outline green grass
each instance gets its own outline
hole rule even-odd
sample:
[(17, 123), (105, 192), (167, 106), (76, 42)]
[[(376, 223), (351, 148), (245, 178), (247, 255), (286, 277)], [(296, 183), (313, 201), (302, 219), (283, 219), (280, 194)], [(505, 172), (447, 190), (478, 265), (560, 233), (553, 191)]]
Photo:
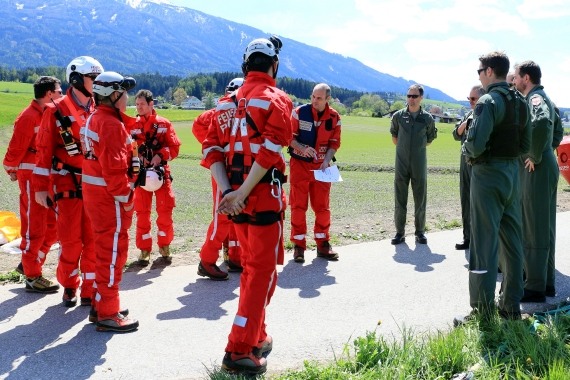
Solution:
[(1, 106), (0, 115), (0, 128), (8, 126), (12, 126), (14, 121), (17, 116), (30, 102), (33, 97), (33, 87), (31, 84), (11, 82), (6, 82), (0, 81), (0, 102)]

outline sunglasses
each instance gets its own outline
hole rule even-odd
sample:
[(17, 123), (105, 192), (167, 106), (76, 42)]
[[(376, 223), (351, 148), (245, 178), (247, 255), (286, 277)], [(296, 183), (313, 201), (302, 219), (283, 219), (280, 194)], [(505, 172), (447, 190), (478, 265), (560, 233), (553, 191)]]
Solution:
[(408, 93), (407, 98), (411, 98), (416, 99), (420, 97), (420, 95), (413, 94), (409, 94)]
[(91, 78), (89, 79), (95, 80), (98, 75), (99, 74), (85, 74), (82, 76), (86, 77)]
[(485, 67), (477, 70), (477, 74), (480, 75), (481, 73), (482, 72), (486, 70), (487, 70), (488, 67)]
[(467, 97), (467, 100), (470, 101), (477, 101), (478, 99), (479, 98), (471, 97)]

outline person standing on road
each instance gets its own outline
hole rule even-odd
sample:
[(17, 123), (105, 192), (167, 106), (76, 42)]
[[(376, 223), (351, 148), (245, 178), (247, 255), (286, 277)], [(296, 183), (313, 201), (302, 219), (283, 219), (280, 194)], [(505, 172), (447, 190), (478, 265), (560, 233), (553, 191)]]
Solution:
[(317, 246), (317, 256), (329, 260), (338, 261), (338, 254), (334, 251), (329, 242), (329, 231), (331, 223), (330, 198), (331, 183), (315, 180), (313, 170), (324, 170), (329, 167), (330, 163), (341, 144), (341, 123), (340, 116), (337, 111), (330, 107), (328, 103), (331, 98), (331, 89), (326, 83), (320, 83), (314, 87), (311, 98), (311, 103), (298, 107), (293, 111), (292, 118), (293, 137), (288, 150), (291, 156), (290, 163), (290, 194), (291, 216), (291, 240), (294, 244), (294, 260), (301, 263), (305, 261), (304, 254), (306, 247), (306, 238), (307, 228), (306, 217), (309, 201), (315, 214), (314, 235)]
[[(460, 250), (464, 250), (469, 248), (471, 236), (470, 207), (470, 191), (471, 165), (467, 164), (463, 155), (460, 156), (460, 197), (462, 217), (463, 233), (463, 240), (455, 245), (455, 249)], [(457, 124), (452, 133), (453, 136), (456, 141), (461, 141), (461, 145), (465, 142), (468, 130), (473, 120), (473, 110), (478, 100), (485, 92), (484, 88), (480, 85), (473, 86), (467, 98), (471, 108), (463, 118), (460, 123)]]
[(85, 212), (82, 194), (82, 169), (83, 157), (80, 146), (80, 130), (93, 110), (92, 87), (95, 77), (103, 71), (102, 65), (92, 57), (82, 56), (72, 59), (66, 69), (66, 77), (70, 86), (65, 96), (47, 105), (43, 115), (37, 138), (36, 166), (33, 171), (33, 187), (36, 192), (35, 201), (48, 209), (48, 192), (53, 185), (54, 191), (54, 200), (57, 204), (57, 221), (60, 252), (57, 270), (57, 279), (64, 288), (63, 303), (65, 307), (74, 307), (78, 301), (76, 293), (81, 284), (80, 299), (81, 306), (90, 306), (94, 294), (93, 285), (95, 274), (95, 260), (92, 224)]
[[(241, 265), (239, 241), (238, 243), (234, 226), (230, 219), (224, 215), (220, 215), (217, 211), (222, 195), (218, 187), (214, 178), (212, 176), (213, 218), (207, 230), (206, 239), (200, 250), (200, 260), (198, 274), (213, 280), (224, 280), (228, 279), (228, 273), (220, 269), (216, 264), (219, 256), (219, 252), (222, 247), (228, 253), (224, 252), (224, 261), (229, 272), (241, 272), (243, 269)], [(206, 137), (214, 115), (217, 110), (214, 108), (204, 112), (198, 117), (195, 120), (192, 127), (192, 132), (201, 145)], [(226, 87), (225, 96), (227, 97), (243, 85), (243, 78), (235, 78), (230, 81)]]
[(470, 303), (473, 310), (469, 316), (453, 320), (456, 326), (475, 315), (488, 319), (495, 311), (495, 292), (498, 266), (503, 271), (503, 279), (498, 304), (498, 310), (500, 317), (508, 319), (520, 319), (520, 301), (523, 291), (522, 277), (523, 261), (521, 208), (518, 157), (528, 151), (530, 144), (529, 111), (526, 102), (518, 92), (508, 86), (506, 78), (510, 63), (506, 54), (502, 52), (492, 52), (479, 58), (480, 64), (477, 71), (480, 80), (487, 93), (480, 98), (474, 110), (474, 120), (467, 133), (467, 138), (462, 147), (462, 151), (472, 165), (471, 188), (471, 212), (472, 234), (469, 261), (469, 281)]
[(265, 373), (267, 366), (266, 357), (272, 349), (273, 340), (266, 332), (265, 315), (277, 283), (277, 264), (282, 264), (284, 255), (283, 236), (283, 223), (286, 199), (282, 186), (286, 179), (285, 172), (286, 164), (281, 150), (292, 140), (291, 123), (292, 102), (286, 94), (277, 88), (275, 79), (279, 65), (278, 54), (282, 44), (277, 37), (273, 36), (269, 39), (256, 39), (249, 43), (244, 54), (242, 67), (245, 77), (245, 84), (238, 89), (234, 98), (227, 99), (219, 103), (206, 139), (203, 143), (203, 156), (202, 165), (210, 169), (223, 196), (217, 211), (232, 217), (240, 245), (243, 270), (240, 280), (240, 293), (238, 310), (232, 326), (222, 363), (222, 369), (227, 372), (248, 375)]
[(425, 233), (427, 197), (427, 148), (437, 136), (437, 131), (434, 120), (430, 114), (421, 108), (421, 102), (423, 98), (424, 90), (422, 86), (417, 83), (409, 87), (407, 94), (407, 107), (394, 113), (392, 117), (390, 131), (394, 145), (396, 145), (395, 178), (394, 184), (395, 190), (395, 211), (394, 215), (396, 231), (396, 235), (390, 242), (395, 245), (405, 242), (405, 228), (407, 212), (408, 194), (408, 189), (411, 182), (415, 208), (415, 241), (420, 244), (427, 244)]
[[(526, 276), (524, 287), (524, 292), (521, 302), (545, 302), (547, 295), (551, 297), (555, 296), (555, 267), (556, 213), (557, 189), (559, 174), (559, 168), (552, 148), (557, 147), (561, 140), (554, 142), (555, 127), (561, 125), (554, 104), (546, 94), (541, 83), (541, 67), (533, 61), (526, 61), (515, 65), (515, 86), (526, 98), (530, 107), (531, 117), (530, 127), (532, 138), (529, 152), (521, 157), (520, 174), (522, 201), (522, 216), (524, 255), (524, 269)], [(557, 136), (561, 137), (561, 133), (557, 130)]]
[(153, 193), (156, 197), (157, 227), (157, 240), (160, 256), (170, 262), (170, 245), (174, 236), (172, 213), (175, 206), (175, 197), (172, 187), (172, 177), (169, 162), (178, 156), (181, 143), (170, 121), (158, 115), (154, 109), (153, 93), (144, 89), (137, 92), (135, 96), (135, 103), (138, 115), (136, 124), (130, 132), (137, 143), (142, 167), (146, 170), (155, 171), (164, 182), (156, 191), (141, 185), (135, 189), (136, 237), (136, 247), (140, 249), (139, 264), (148, 265), (150, 260), (153, 242), (151, 232), (151, 213)]
[(42, 76), (34, 82), (34, 99), (20, 114), (15, 121), (13, 134), (9, 143), (3, 162), (4, 168), (10, 177), (11, 181), (18, 181), (20, 192), (19, 202), (21, 226), (20, 230), (21, 238), (20, 249), (22, 253), (22, 258), (17, 270), (27, 277), (26, 284), (26, 291), (44, 293), (56, 292), (60, 286), (42, 276), (42, 268), (51, 247), (57, 240), (57, 231), (55, 209), (47, 209), (38, 204), (35, 200), (35, 192), (32, 186), (32, 173), (35, 167), (36, 153), (36, 138), (44, 110), (47, 104), (62, 97), (61, 80), (50, 76)]
[(128, 99), (127, 91), (135, 87), (136, 81), (132, 78), (123, 76), (115, 72), (107, 71), (96, 77), (93, 86), (97, 107), (82, 131), (82, 147), (85, 158), (83, 165), (84, 198), (86, 210), (92, 221), (96, 243), (95, 249), (96, 257), (96, 292), (95, 302), (88, 319), (96, 324), (97, 331), (126, 332), (136, 330), (139, 325), (138, 321), (127, 317), (129, 311), (120, 309), (119, 288), (123, 271), (128, 255), (129, 240), (128, 231), (131, 225), (134, 203), (132, 189), (135, 183), (138, 162), (133, 166), (133, 157), (137, 158), (127, 124), (134, 123), (134, 119), (124, 114)]

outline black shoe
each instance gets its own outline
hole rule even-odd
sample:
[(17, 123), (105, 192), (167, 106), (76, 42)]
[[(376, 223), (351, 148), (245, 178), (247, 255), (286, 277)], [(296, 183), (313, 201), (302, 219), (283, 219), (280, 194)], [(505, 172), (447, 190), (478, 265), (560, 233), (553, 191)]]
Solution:
[(77, 304), (78, 299), (77, 298), (76, 293), (76, 289), (70, 288), (64, 288), (64, 292), (62, 297), (63, 303), (65, 307), (75, 307)]
[(546, 301), (546, 297), (545, 292), (536, 291), (527, 289), (524, 289), (524, 293), (523, 296), (520, 301), (522, 303), (532, 303), (530, 302), (538, 303), (542, 303)]
[(305, 263), (304, 254), (305, 249), (299, 246), (295, 245), (293, 254), (294, 260), (295, 262), (300, 263)]
[(241, 272), (243, 271), (243, 267), (240, 264), (233, 261), (228, 258), (229, 259), (225, 261), (227, 268), (228, 272)]
[(415, 237), (415, 241), (420, 244), (427, 244), (427, 239), (423, 233), (416, 233)]
[(548, 285), (546, 286), (545, 295), (548, 297), (555, 297), (556, 295), (556, 291), (554, 286), (550, 286)]
[(455, 249), (458, 250), (464, 250), (469, 249), (470, 243), (470, 241), (468, 240), (464, 240), (460, 243), (455, 244)]
[(499, 317), (506, 320), (521, 320), (521, 315), (520, 311), (508, 311), (500, 309), (499, 308), (498, 313)]
[(21, 261), (15, 269), (15, 271), (21, 275), (24, 275), (24, 270), (22, 262)]
[(405, 240), (405, 238), (403, 234), (397, 233), (393, 239), (391, 240), (391, 244), (393, 245), (397, 245), (403, 243)]
[(259, 375), (265, 373), (267, 369), (267, 363), (266, 359), (262, 357), (260, 358), (256, 357), (252, 352), (246, 353), (233, 353), (227, 352), (223, 359), (221, 368), (224, 372), (240, 375), (240, 374), (248, 376), (255, 375)]
[(198, 266), (197, 274), (201, 276), (210, 278), (212, 280), (217, 281), (221, 281), (229, 279), (228, 273), (223, 271), (215, 264), (203, 264), (201, 261)]

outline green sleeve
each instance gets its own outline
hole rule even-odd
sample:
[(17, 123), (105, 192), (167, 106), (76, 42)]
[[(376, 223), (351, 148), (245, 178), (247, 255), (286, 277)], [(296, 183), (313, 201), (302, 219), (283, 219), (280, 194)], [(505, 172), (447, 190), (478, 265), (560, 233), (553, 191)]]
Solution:
[(530, 130), (531, 134), (530, 149), (529, 147), (528, 155), (534, 164), (539, 164), (542, 160), (542, 154), (546, 147), (551, 145), (551, 142), (546, 140), (549, 138), (549, 130), (551, 127), (551, 116), (549, 107), (544, 98), (541, 95), (537, 94), (532, 96), (529, 100), (531, 116)]

